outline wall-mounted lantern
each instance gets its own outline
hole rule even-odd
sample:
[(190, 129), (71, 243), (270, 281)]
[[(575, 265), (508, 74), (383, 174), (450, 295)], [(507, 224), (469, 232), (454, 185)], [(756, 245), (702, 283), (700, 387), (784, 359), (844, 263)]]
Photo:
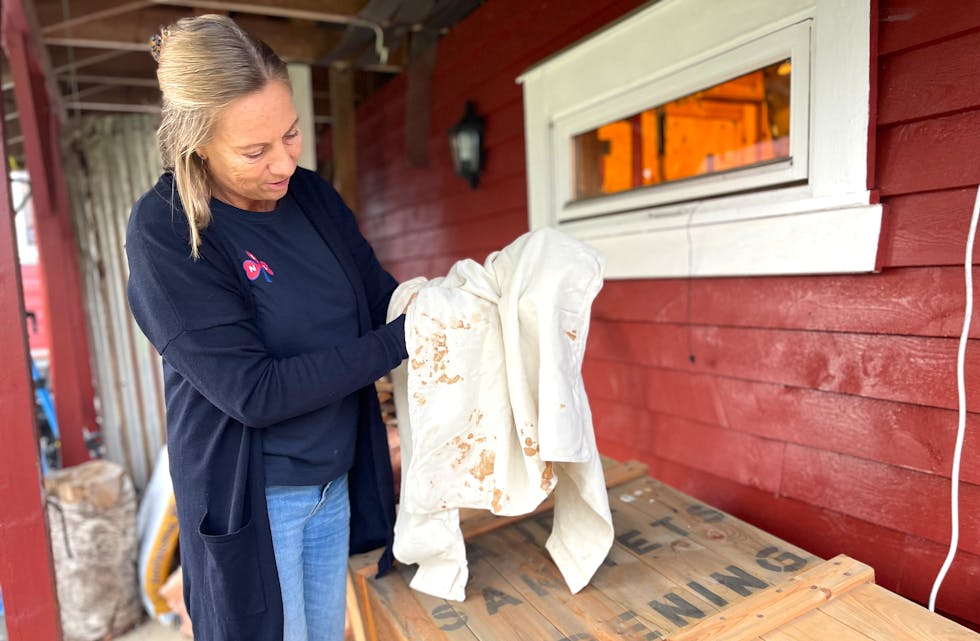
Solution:
[(456, 174), (468, 181), (471, 189), (475, 189), (483, 166), (482, 138), (484, 133), (485, 121), (476, 112), (472, 102), (467, 100), (463, 118), (448, 130), (453, 166)]

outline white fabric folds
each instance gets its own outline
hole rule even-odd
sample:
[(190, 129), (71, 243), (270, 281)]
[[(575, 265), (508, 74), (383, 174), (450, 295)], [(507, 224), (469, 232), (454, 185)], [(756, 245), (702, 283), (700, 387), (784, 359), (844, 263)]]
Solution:
[(613, 544), (613, 530), (602, 468), (595, 442), (591, 414), (581, 375), (591, 305), (602, 284), (603, 259), (594, 249), (556, 230), (545, 228), (523, 235), (501, 251), (490, 254), (483, 265), (467, 259), (456, 263), (445, 277), (428, 280), (417, 278), (402, 284), (393, 295), (388, 314), (390, 320), (401, 314), (413, 295), (418, 295), (407, 313), (406, 336), (409, 359), (393, 373), (402, 452), (401, 501), (395, 527), (394, 554), (400, 562), (419, 565), (411, 587), (442, 598), (463, 600), (468, 576), (465, 548), (459, 524), (459, 508), (483, 508), (501, 516), (530, 513), (554, 490), (555, 494), (554, 526), (546, 547), (573, 593), (585, 587)]

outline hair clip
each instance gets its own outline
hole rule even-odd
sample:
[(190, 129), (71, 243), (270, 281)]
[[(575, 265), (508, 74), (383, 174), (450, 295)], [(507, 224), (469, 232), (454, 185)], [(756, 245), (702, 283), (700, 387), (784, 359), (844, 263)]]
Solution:
[(160, 33), (152, 35), (149, 40), (150, 48), (150, 52), (155, 61), (159, 62), (159, 60), (164, 43), (169, 36), (169, 29), (164, 28)]

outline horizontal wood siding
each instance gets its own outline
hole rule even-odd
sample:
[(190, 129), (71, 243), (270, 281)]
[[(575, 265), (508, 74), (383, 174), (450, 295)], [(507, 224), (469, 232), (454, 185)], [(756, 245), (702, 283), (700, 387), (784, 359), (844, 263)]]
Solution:
[[(820, 555), (848, 554), (874, 566), (880, 584), (923, 603), (946, 551), (949, 532), (949, 481), (956, 424), (955, 358), (963, 311), (963, 258), (970, 214), (980, 176), (980, 35), (980, 3), (951, 0), (881, 0), (879, 7), (875, 161), (870, 182), (885, 206), (880, 274), (831, 276), (608, 281), (595, 303), (584, 372), (601, 449), (613, 457), (643, 459), (655, 476)], [(641, 2), (489, 0), (440, 41), (434, 78), (428, 167), (411, 167), (404, 156), (405, 78), (397, 77), (359, 109), (360, 223), (385, 265), (399, 278), (441, 275), (460, 258), (481, 260), (527, 230), (522, 94), (514, 78), (533, 64), (636, 8)], [(980, 314), (972, 328), (966, 372), (969, 414), (962, 474), (961, 551), (939, 595), (940, 610), (980, 628), (980, 422)], [(461, 115), (467, 98), (486, 119), (487, 167), (475, 192), (451, 172), (446, 131)]]

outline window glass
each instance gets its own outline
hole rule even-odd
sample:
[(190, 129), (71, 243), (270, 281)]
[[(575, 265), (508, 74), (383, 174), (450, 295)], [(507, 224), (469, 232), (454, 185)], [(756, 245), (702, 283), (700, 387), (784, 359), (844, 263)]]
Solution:
[(786, 59), (705, 89), (606, 124), (574, 136), (572, 140), (573, 201), (721, 172), (734, 170), (789, 158), (791, 63)]

